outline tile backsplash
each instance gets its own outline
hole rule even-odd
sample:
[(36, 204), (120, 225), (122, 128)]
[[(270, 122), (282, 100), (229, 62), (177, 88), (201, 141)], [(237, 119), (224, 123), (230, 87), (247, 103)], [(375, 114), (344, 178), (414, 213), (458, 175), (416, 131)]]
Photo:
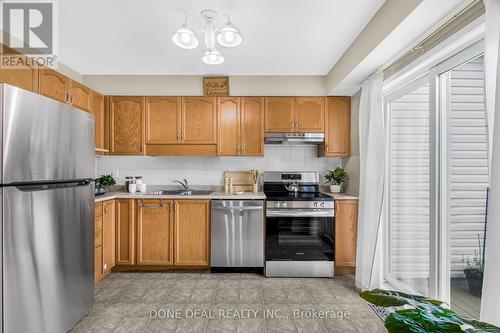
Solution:
[(171, 185), (173, 180), (186, 178), (191, 185), (223, 185), (223, 171), (230, 170), (242, 170), (257, 169), (261, 171), (319, 171), (322, 183), (323, 177), (327, 170), (343, 165), (341, 158), (317, 158), (317, 146), (265, 146), (265, 157), (149, 157), (109, 156), (97, 157), (96, 166), (96, 175), (109, 174), (114, 174), (118, 184), (123, 184), (125, 176), (143, 176), (145, 183), (152, 185)]

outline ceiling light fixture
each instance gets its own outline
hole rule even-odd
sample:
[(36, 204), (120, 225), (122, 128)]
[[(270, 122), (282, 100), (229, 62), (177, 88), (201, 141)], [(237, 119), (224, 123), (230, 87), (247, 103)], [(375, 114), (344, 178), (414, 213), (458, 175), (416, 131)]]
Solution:
[[(204, 33), (205, 41), (205, 45), (207, 50), (202, 58), (203, 62), (213, 65), (217, 65), (224, 62), (224, 58), (221, 53), (216, 47), (216, 43), (227, 48), (238, 46), (242, 42), (242, 38), (237, 28), (231, 23), (229, 15), (226, 13), (220, 15), (217, 24), (224, 17), (227, 19), (226, 24), (218, 29), (215, 22), (218, 15), (216, 11), (208, 9), (201, 12), (201, 16), (204, 20), (204, 26), (199, 31)], [(195, 49), (199, 44), (198, 39), (192, 29), (189, 28), (188, 23), (188, 18), (193, 18), (198, 20), (196, 16), (188, 15), (185, 20), (184, 24), (175, 32), (172, 38), (174, 44), (183, 49)]]

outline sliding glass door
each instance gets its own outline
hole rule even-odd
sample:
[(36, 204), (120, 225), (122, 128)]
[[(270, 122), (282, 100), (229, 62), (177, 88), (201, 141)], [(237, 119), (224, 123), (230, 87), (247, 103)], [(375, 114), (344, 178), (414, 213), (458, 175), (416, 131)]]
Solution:
[(388, 260), (386, 278), (400, 289), (420, 294), (428, 294), (430, 286), (430, 266), (431, 250), (430, 233), (431, 229), (430, 200), (430, 160), (431, 156), (430, 147), (430, 125), (431, 121), (429, 76), (426, 76), (412, 83), (386, 98), (386, 110), (389, 116), (388, 143), (390, 148), (389, 157), (389, 185), (387, 249)]
[(487, 118), (485, 107), (484, 82), (484, 57), (481, 55), (470, 58), (470, 53), (452, 58), (438, 67), (438, 75), (441, 101), (439, 109), (442, 115), (441, 150), (441, 207), (441, 229), (444, 236), (441, 246), (447, 255), (443, 260), (441, 276), (443, 280), (443, 293), (453, 309), (469, 317), (479, 318), (481, 294), (486, 213), (489, 182), (489, 164)]
[(388, 122), (387, 134), (388, 158), (387, 178), (388, 194), (386, 200), (387, 221), (385, 225), (385, 280), (392, 288), (442, 299), (458, 312), (475, 318), (479, 318), (486, 226), (487, 196), (489, 176), (489, 153), (487, 117), (485, 109), (483, 47), (478, 43), (430, 69), (428, 73), (385, 96), (386, 118)]

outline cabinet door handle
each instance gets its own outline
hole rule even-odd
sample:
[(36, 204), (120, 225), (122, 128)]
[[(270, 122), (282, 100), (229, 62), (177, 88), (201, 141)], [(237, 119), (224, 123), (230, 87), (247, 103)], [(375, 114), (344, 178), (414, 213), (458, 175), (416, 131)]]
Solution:
[(244, 152), (244, 148), (245, 146), (244, 145), (240, 145), (240, 153), (243, 154)]
[(70, 104), (73, 105), (74, 100), (74, 96), (72, 95), (71, 94), (69, 98), (70, 100)]
[(108, 205), (104, 204), (104, 213), (107, 213), (107, 206)]
[(180, 136), (178, 132), (176, 135), (176, 140), (179, 141), (180, 141)]
[(65, 93), (65, 102), (69, 104), (69, 94), (66, 90)]
[(145, 205), (144, 203), (144, 199), (140, 199), (140, 203), (138, 207), (141, 208), (150, 208), (161, 209), (163, 206), (162, 199), (159, 199), (159, 204), (157, 205)]
[(183, 133), (180, 133), (180, 140), (181, 142), (184, 141), (184, 137)]

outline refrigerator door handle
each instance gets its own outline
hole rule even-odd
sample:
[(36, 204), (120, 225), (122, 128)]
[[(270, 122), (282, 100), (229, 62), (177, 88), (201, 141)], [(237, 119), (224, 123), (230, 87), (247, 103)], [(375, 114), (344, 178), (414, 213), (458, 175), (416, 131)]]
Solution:
[(12, 185), (19, 190), (23, 192), (29, 192), (42, 191), (59, 189), (64, 188), (81, 187), (89, 185), (91, 181), (89, 178), (84, 180), (80, 180), (67, 182), (55, 183), (50, 183), (44, 184), (46, 183), (29, 184), (29, 183)]

